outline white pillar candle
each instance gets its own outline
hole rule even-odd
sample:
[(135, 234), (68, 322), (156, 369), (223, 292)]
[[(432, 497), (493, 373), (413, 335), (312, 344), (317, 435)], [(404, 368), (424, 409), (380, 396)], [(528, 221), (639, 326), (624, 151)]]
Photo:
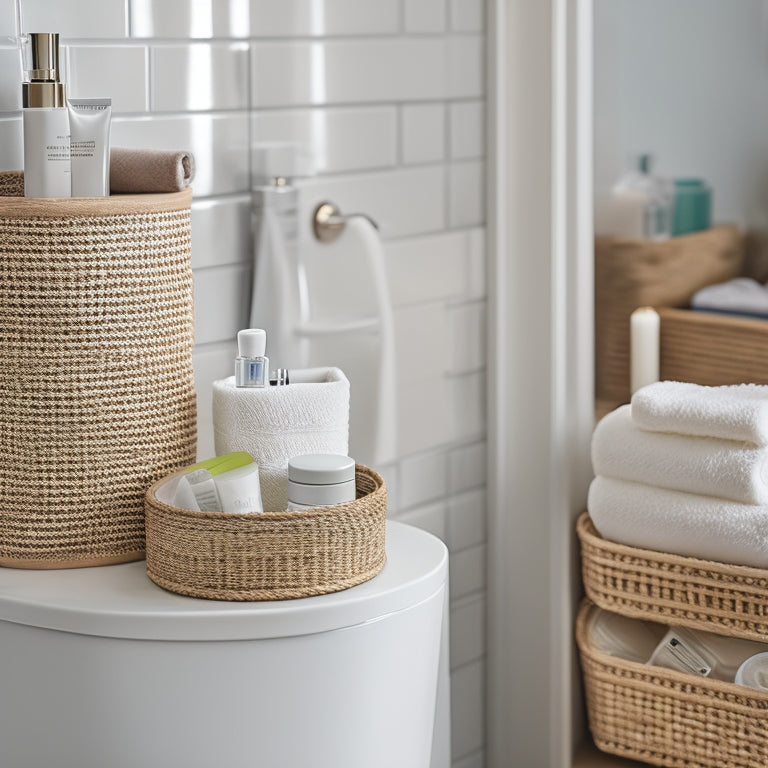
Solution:
[(658, 314), (652, 307), (640, 307), (633, 312), (630, 319), (630, 368), (631, 394), (644, 386), (659, 381), (660, 351), (660, 319)]

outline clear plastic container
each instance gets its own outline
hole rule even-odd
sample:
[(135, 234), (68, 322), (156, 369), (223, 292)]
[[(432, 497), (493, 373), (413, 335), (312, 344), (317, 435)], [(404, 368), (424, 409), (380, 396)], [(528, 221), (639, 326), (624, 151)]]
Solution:
[[(689, 674), (731, 682), (738, 681), (737, 672), (746, 660), (768, 650), (768, 644), (681, 627), (669, 627), (660, 623), (632, 618), (610, 612), (595, 606), (589, 616), (587, 627), (591, 644), (606, 653), (630, 661), (677, 670)], [(759, 679), (768, 681), (768, 654), (764, 657), (755, 659), (754, 668), (760, 675)]]
[(754, 641), (738, 638), (718, 635), (713, 633), (673, 626), (667, 633), (649, 660), (649, 664), (655, 665), (729, 682), (734, 682), (739, 668), (745, 660), (754, 655), (768, 650), (768, 645)]
[(640, 663), (645, 663), (653, 652), (666, 631), (666, 627), (658, 623), (631, 618), (605, 610), (595, 606), (589, 615), (587, 628), (591, 644), (598, 649), (613, 656)]

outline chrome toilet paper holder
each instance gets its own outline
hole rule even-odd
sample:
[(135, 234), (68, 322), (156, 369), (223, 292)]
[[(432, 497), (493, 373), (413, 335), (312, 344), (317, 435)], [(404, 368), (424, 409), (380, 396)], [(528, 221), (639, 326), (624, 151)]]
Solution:
[(326, 243), (333, 242), (340, 236), (344, 229), (348, 220), (357, 217), (362, 217), (369, 221), (374, 228), (378, 230), (378, 225), (368, 214), (360, 213), (342, 214), (338, 206), (331, 202), (324, 201), (315, 208), (312, 219), (312, 229), (317, 240)]

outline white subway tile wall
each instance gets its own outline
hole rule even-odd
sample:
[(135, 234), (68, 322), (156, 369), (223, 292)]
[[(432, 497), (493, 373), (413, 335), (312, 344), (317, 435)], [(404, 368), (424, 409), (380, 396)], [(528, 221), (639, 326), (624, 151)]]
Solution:
[[(247, 323), (253, 260), (249, 195), (256, 168), (253, 146), (286, 140), (301, 146), (312, 162), (313, 174), (294, 179), (299, 191), (299, 220), (306, 223), (318, 202), (331, 199), (344, 211), (362, 211), (377, 221), (382, 238), (396, 327), (398, 370), (398, 459), (380, 469), (388, 485), (391, 517), (422, 527), (446, 541), (450, 551), (453, 768), (482, 768), (484, 761), (484, 701), (486, 578), (486, 446), (485, 71), (484, 0), (99, 0), (22, 0), (23, 31), (60, 31), (70, 94), (113, 97), (113, 146), (192, 150), (197, 164), (192, 220), (196, 316), (195, 376), (198, 393), (199, 457), (213, 454), (210, 395), (212, 380), (231, 374), (236, 332)], [(16, 32), (13, 0), (0, 0), (0, 169), (21, 168), (20, 57), (12, 39)], [(315, 248), (308, 226), (300, 231), (300, 247)]]
[(113, 114), (124, 113), (145, 113), (149, 107), (149, 67), (148, 62), (149, 50), (146, 45), (116, 45), (67, 45), (66, 73), (65, 77), (69, 96), (76, 98), (111, 97)]
[(446, 129), (445, 110), (443, 104), (411, 104), (402, 106), (401, 119), (402, 162), (406, 164), (415, 164), (441, 161), (445, 155), (445, 133)]
[(397, 34), (400, 29), (400, 0), (303, 0), (251, 0), (251, 34), (255, 37), (314, 37), (360, 35), (384, 35)]
[(404, 28), (407, 33), (439, 34), (445, 31), (447, 27), (447, 10), (445, 0), (404, 0)]
[(484, 661), (481, 659), (464, 664), (452, 670), (452, 691), (459, 690), (463, 692), (462, 697), (452, 704), (451, 728), (454, 744), (458, 743), (463, 745), (468, 754), (475, 751), (479, 751), (484, 745), (484, 717), (485, 707), (484, 703), (485, 677)]
[(480, 32), (484, 30), (485, 24), (485, 4), (483, 0), (450, 0), (449, 7), (450, 26), (452, 30), (464, 32)]
[(253, 111), (251, 123), (251, 139), (254, 145), (272, 142), (288, 142), (300, 146), (311, 158), (312, 168), (315, 173), (324, 174), (391, 168), (396, 164), (397, 150), (397, 109), (391, 106), (319, 108), (318, 107), (284, 110), (265, 110)]
[(249, 48), (246, 43), (226, 44), (214, 44), (201, 42), (188, 45), (160, 45), (151, 47), (151, 111), (159, 112), (221, 110), (242, 110), (248, 108)]
[(452, 159), (470, 159), (484, 156), (485, 112), (484, 102), (477, 101), (453, 102), (450, 107), (450, 132), (451, 138), (450, 155)]
[(0, 103), (5, 111), (10, 111), (21, 109), (21, 90), (20, 83), (22, 75), (21, 60), (17, 49), (9, 46), (0, 48), (0, 71), (3, 75), (0, 85)]

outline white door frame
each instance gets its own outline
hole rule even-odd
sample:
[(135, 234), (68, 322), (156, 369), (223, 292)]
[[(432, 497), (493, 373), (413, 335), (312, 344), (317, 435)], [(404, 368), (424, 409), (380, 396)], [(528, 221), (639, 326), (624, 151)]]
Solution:
[(580, 591), (573, 522), (584, 507), (591, 470), (589, 447), (594, 417), (593, 370), (592, 97), (592, 0), (488, 0), (489, 210), (489, 548), (488, 552), (487, 763), (490, 768), (570, 768), (574, 745), (583, 735), (572, 620)]

